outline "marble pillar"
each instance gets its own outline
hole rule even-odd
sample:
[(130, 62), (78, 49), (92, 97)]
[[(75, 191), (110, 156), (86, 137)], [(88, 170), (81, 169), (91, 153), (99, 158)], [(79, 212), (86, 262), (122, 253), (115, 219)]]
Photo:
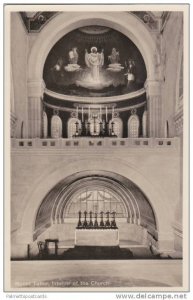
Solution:
[(45, 85), (43, 81), (29, 81), (28, 84), (28, 137), (31, 138), (41, 138), (42, 136), (42, 115), (43, 111), (42, 110), (42, 102), (41, 100), (43, 96)]
[(146, 93), (147, 97), (148, 115), (147, 121), (147, 125), (148, 137), (161, 137), (161, 85), (159, 81), (147, 80), (145, 84)]
[(13, 77), (12, 70), (12, 66), (10, 69), (11, 76), (10, 74), (10, 106), (11, 110), (10, 115), (10, 121), (11, 137), (15, 137), (15, 130), (17, 123), (17, 118), (15, 112), (15, 105), (14, 92)]

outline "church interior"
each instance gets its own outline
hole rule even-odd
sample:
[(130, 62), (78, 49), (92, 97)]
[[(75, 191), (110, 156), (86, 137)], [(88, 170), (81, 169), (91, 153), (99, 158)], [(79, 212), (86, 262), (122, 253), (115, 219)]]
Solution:
[[(107, 269), (115, 268), (119, 264), (128, 276), (123, 264), (125, 260), (132, 264), (129, 272), (143, 260), (150, 270), (154, 264), (156, 268), (166, 262), (172, 275), (169, 280), (163, 270), (163, 282), (156, 282), (154, 271), (150, 272), (154, 278), (149, 279), (153, 286), (182, 286), (183, 237), (183, 103), (184, 11), (148, 11), (110, 12), (21, 11), (10, 13), (10, 74), (11, 194), (11, 256), (14, 277), (23, 270), (16, 265), (28, 261), (32, 269), (39, 264), (53, 263), (60, 268), (61, 261), (81, 264), (82, 260), (88, 260), (88, 269), (93, 260), (102, 260)], [(132, 284), (126, 280), (118, 283), (114, 277), (111, 285), (142, 285), (135, 279)], [(71, 274), (69, 263), (66, 269)]]

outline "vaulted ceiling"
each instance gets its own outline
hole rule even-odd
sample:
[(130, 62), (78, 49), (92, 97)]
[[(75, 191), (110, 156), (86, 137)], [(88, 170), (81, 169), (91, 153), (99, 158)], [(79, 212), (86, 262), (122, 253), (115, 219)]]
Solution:
[(114, 173), (102, 171), (98, 172), (97, 175), (93, 172), (88, 171), (86, 172), (80, 172), (66, 178), (53, 187), (45, 197), (42, 202), (37, 213), (34, 231), (34, 240), (47, 228), (51, 226), (52, 223), (63, 222), (64, 215), (63, 213), (66, 206), (71, 200), (76, 193), (89, 188), (95, 189), (100, 188), (103, 190), (106, 189), (117, 195), (121, 202), (123, 202), (126, 208), (128, 215), (132, 220), (134, 217), (140, 220), (140, 225), (147, 228), (148, 232), (155, 236), (156, 229), (157, 227), (155, 215), (152, 207), (148, 200), (141, 190), (132, 182), (128, 179), (124, 177)]

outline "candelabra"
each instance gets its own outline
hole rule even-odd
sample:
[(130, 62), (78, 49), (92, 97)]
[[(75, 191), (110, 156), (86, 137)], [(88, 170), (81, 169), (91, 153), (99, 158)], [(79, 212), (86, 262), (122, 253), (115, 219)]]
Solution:
[(75, 124), (76, 128), (75, 136), (79, 136), (79, 125), (78, 120)]
[(88, 224), (87, 221), (87, 211), (85, 211), (84, 214), (84, 218), (83, 227), (86, 228)]
[[(98, 113), (93, 114), (90, 110), (90, 106), (89, 105), (88, 112), (88, 117), (86, 120), (83, 107), (82, 108), (82, 113), (80, 119), (79, 118), (75, 123), (75, 128), (76, 128), (75, 132), (74, 137), (91, 137), (89, 136), (96, 137), (117, 137), (115, 133), (114, 127), (115, 123), (113, 122), (114, 114), (114, 106), (112, 109), (112, 121), (109, 122), (108, 115), (108, 109), (106, 106), (105, 117), (102, 113), (102, 109), (100, 106), (100, 109)], [(78, 113), (78, 106), (76, 114), (77, 118), (78, 118), (79, 114)], [(93, 125), (91, 131), (91, 124)], [(81, 128), (79, 128), (79, 127), (81, 123)]]
[(111, 227), (113, 228), (117, 228), (116, 222), (115, 219), (116, 212), (115, 211), (111, 213), (112, 215)]
[(102, 210), (100, 213), (101, 220), (100, 223), (100, 227), (104, 227), (103, 214), (104, 214)]
[(98, 228), (97, 214), (96, 212), (95, 215), (95, 219), (94, 224), (94, 228)]
[(110, 223), (109, 218), (110, 213), (108, 210), (106, 213), (106, 219), (107, 217), (105, 224), (106, 227), (110, 227)]
[[(83, 212), (84, 218), (84, 220), (83, 222), (81, 221), (82, 213), (80, 210), (78, 213), (79, 220), (78, 218), (77, 230), (78, 229), (117, 229), (116, 220), (115, 221), (116, 212), (113, 211), (111, 214), (108, 210), (106, 213), (104, 213), (102, 210), (100, 213), (100, 222), (98, 222), (98, 215), (96, 211), (94, 214), (94, 224), (93, 221), (93, 213), (91, 210), (89, 213), (86, 211)], [(103, 218), (104, 214), (106, 215), (106, 218), (105, 223)], [(87, 222), (87, 217), (89, 214), (89, 219)], [(112, 218), (110, 222), (110, 219), (110, 215), (112, 215)]]
[(79, 220), (78, 221), (77, 228), (81, 228), (82, 227), (81, 216), (81, 212), (80, 210), (78, 214), (79, 216)]
[(89, 215), (90, 213), (90, 218), (89, 227), (92, 228), (93, 226), (92, 215), (92, 211), (90, 211)]
[(114, 124), (115, 124), (112, 120), (111, 125), (112, 129), (111, 130), (111, 135), (114, 136), (115, 135), (114, 128)]

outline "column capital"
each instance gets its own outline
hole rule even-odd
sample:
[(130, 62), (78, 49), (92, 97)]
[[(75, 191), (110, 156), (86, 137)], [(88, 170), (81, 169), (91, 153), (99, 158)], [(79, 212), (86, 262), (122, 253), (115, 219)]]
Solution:
[(160, 81), (152, 80), (146, 80), (145, 84), (144, 85), (145, 88), (148, 96), (157, 96), (161, 95), (161, 83)]
[(43, 80), (29, 80), (27, 83), (28, 97), (42, 97), (45, 89), (45, 84)]

